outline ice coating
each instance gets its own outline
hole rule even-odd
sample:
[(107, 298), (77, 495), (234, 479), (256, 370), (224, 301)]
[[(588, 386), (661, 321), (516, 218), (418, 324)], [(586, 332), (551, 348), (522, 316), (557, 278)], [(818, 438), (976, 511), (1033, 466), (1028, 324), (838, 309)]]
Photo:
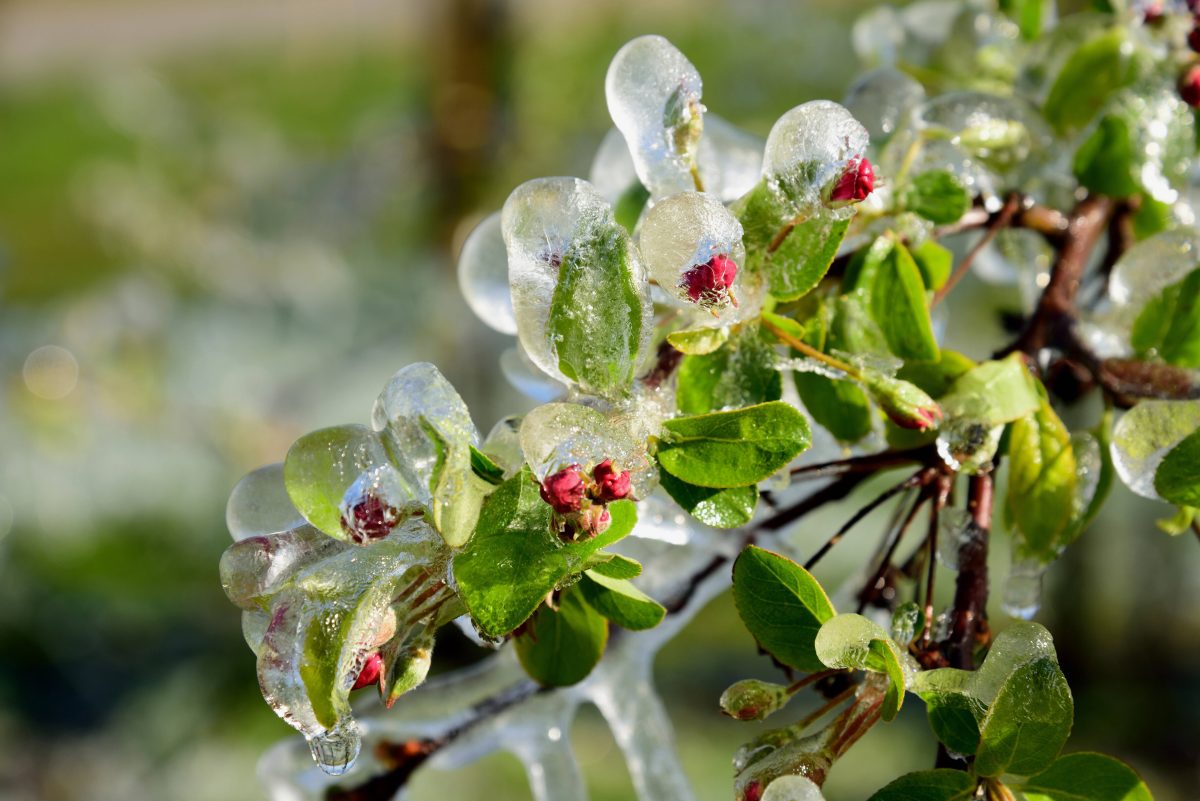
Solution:
[(957, 571), (960, 551), (962, 547), (976, 536), (972, 526), (972, 517), (966, 509), (948, 507), (939, 511), (936, 557), (941, 566)]
[(1013, 563), (1005, 583), (1002, 601), (1002, 607), (1007, 614), (1018, 619), (1031, 620), (1040, 608), (1042, 596), (1043, 580), (1048, 565), (1036, 559), (1022, 559)]
[(509, 416), (497, 421), (482, 443), (481, 450), (492, 459), (510, 475), (518, 471), (525, 462), (520, 443), (519, 432), (522, 418), (518, 416)]
[(469, 306), (484, 323), (503, 334), (515, 335), (517, 330), (509, 281), (507, 254), (502, 233), (501, 212), (494, 212), (483, 219), (469, 234), (463, 245), (458, 259), (457, 274), (460, 289)]
[[(819, 211), (845, 172), (867, 155), (869, 136), (865, 127), (839, 104), (824, 99), (805, 103), (786, 112), (773, 126), (766, 142), (762, 175), (780, 195), (787, 200), (797, 214), (811, 215)], [(839, 216), (847, 216), (853, 213), (851, 208), (828, 211)]]
[(891, 136), (904, 121), (909, 111), (925, 100), (926, 94), (922, 85), (908, 75), (891, 67), (881, 67), (864, 74), (851, 85), (846, 94), (843, 103), (846, 108), (867, 130), (872, 143), (878, 147)]
[(235, 541), (287, 531), (305, 524), (305, 520), (292, 502), (284, 482), (283, 463), (275, 463), (251, 471), (234, 486), (226, 506), (226, 522), (228, 530)]
[(606, 132), (594, 156), (589, 170), (588, 179), (605, 199), (614, 204), (636, 183), (640, 182), (629, 148), (620, 130), (614, 127)]
[(941, 425), (936, 443), (938, 454), (948, 466), (957, 471), (969, 474), (974, 474), (990, 469), (991, 462), (999, 446), (1004, 429), (1003, 425), (992, 426), (980, 421), (961, 417), (948, 420)]
[(225, 550), (220, 561), (220, 573), (222, 586), (231, 601), (244, 610), (261, 610), (263, 601), (299, 570), (349, 548), (348, 544), (330, 537), (309, 525), (301, 525), (296, 529), (269, 535), (246, 538), (235, 543)]
[(631, 40), (614, 55), (606, 76), (605, 90), (610, 115), (627, 142), (638, 177), (654, 198), (697, 188), (693, 174), (696, 152), (703, 124), (702, 82), (698, 72), (682, 53), (662, 36), (647, 35)]
[(962, 91), (948, 93), (928, 100), (913, 110), (914, 125), (918, 128), (949, 137), (949, 141), (966, 156), (996, 173), (1004, 173), (1026, 167), (1031, 158), (1044, 156), (1053, 141), (1048, 125), (1029, 102), (1013, 97), (1004, 97), (980, 92)]
[(745, 262), (745, 252), (742, 242), (743, 231), (740, 222), (718, 199), (706, 193), (685, 192), (660, 200), (646, 214), (639, 232), (639, 246), (650, 277), (663, 289), (674, 304), (683, 308), (701, 307), (710, 311), (713, 324), (722, 324), (737, 318), (742, 287), (747, 283), (745, 271), (739, 271), (729, 288), (704, 293), (695, 301), (689, 294), (689, 278), (719, 255), (731, 260), (739, 267)]
[(762, 796), (762, 801), (825, 801), (825, 797), (822, 793), (820, 787), (806, 777), (795, 775), (785, 775), (771, 782)]
[(1110, 448), (1113, 464), (1122, 481), (1135, 493), (1146, 498), (1161, 500), (1154, 487), (1155, 473), (1168, 452), (1200, 427), (1200, 401), (1151, 401), (1142, 401), (1123, 415), (1114, 428)]
[[(550, 330), (552, 308), (564, 262), (572, 262), (576, 275), (584, 275), (585, 279), (607, 281), (587, 298), (588, 308), (569, 310), (573, 314), (587, 314), (592, 308), (619, 303), (626, 292), (635, 295), (638, 308), (629, 322), (635, 329), (626, 334), (634, 345), (632, 352), (596, 354), (610, 365), (610, 371), (630, 376), (646, 351), (653, 322), (648, 286), (640, 259), (624, 231), (614, 220), (610, 206), (591, 184), (578, 178), (542, 178), (523, 183), (510, 194), (502, 213), (503, 233), (508, 255), (509, 274), (519, 339), (527, 355), (545, 374), (564, 383), (573, 383), (563, 372), (555, 336)], [(605, 244), (621, 249), (619, 254), (605, 254), (622, 259), (621, 272), (616, 274), (597, 252)]]
[(510, 385), (524, 396), (536, 402), (542, 403), (564, 397), (568, 391), (566, 385), (548, 375), (535, 365), (524, 349), (519, 343), (502, 352), (499, 360), (501, 372)]
[(646, 454), (645, 440), (638, 442), (626, 432), (610, 423), (606, 416), (593, 408), (574, 403), (549, 403), (535, 409), (524, 417), (520, 431), (520, 443), (529, 465), (539, 479), (576, 463), (586, 472), (604, 459), (612, 459), (616, 468), (630, 471), (635, 496), (643, 495), (652, 485), (653, 468)]

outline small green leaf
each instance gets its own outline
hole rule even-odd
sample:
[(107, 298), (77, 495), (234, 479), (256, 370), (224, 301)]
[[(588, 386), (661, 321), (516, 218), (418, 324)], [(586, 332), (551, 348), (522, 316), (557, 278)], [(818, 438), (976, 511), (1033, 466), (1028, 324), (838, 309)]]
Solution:
[(945, 284), (952, 271), (953, 255), (951, 251), (934, 240), (930, 239), (911, 249), (911, 254), (920, 272), (927, 290), (934, 291), (941, 289)]
[(627, 579), (612, 578), (598, 571), (586, 571), (579, 587), (586, 601), (597, 611), (611, 622), (630, 630), (643, 630), (656, 627), (665, 615), (665, 608), (653, 599), (640, 591)]
[(851, 613), (842, 613), (823, 623), (815, 639), (815, 649), (818, 659), (826, 666), (832, 668), (848, 668), (886, 673), (890, 681), (882, 711), (884, 721), (893, 720), (902, 705), (906, 684), (902, 662), (902, 650), (881, 627), (860, 615)]
[(1060, 757), (1047, 769), (1016, 786), (1025, 796), (1028, 801), (1153, 801), (1150, 791), (1142, 779), (1132, 768), (1118, 760), (1102, 754), (1083, 752)]
[(903, 365), (896, 374), (896, 378), (915, 384), (933, 398), (938, 399), (945, 395), (957, 379), (976, 366), (975, 362), (961, 353), (941, 348), (940, 359), (936, 362), (910, 362)]
[(496, 485), (503, 483), (504, 477), (504, 469), (495, 463), (493, 459), (472, 445), (470, 449), (470, 464), (475, 475), (491, 484)]
[(956, 222), (969, 210), (971, 203), (970, 195), (956, 176), (947, 170), (938, 169), (921, 173), (914, 178), (904, 194), (904, 205), (907, 209), (936, 224), (946, 224)]
[(1023, 39), (1034, 41), (1041, 34), (1046, 16), (1046, 0), (1000, 0), (1000, 9), (1011, 19), (1016, 23)]
[(677, 418), (664, 422), (662, 438), (658, 444), (657, 459), (665, 470), (685, 482), (699, 486), (717, 488), (740, 487), (758, 483), (783, 468), (811, 444), (808, 421), (795, 409), (786, 403), (775, 401), (732, 411)]
[(812, 290), (827, 273), (846, 235), (851, 220), (822, 215), (810, 218), (796, 225), (783, 241), (777, 250), (766, 258), (765, 266), (770, 294), (781, 301), (795, 300)]
[(679, 410), (686, 414), (701, 414), (723, 408), (740, 407), (779, 399), (782, 394), (782, 380), (776, 364), (772, 341), (765, 338), (756, 325), (747, 325), (716, 351), (701, 356), (685, 356), (678, 370), (677, 403)]
[(1135, 56), (1135, 48), (1129, 40), (1129, 30), (1123, 26), (1115, 26), (1082, 43), (1066, 61), (1050, 89), (1043, 107), (1044, 116), (1059, 135), (1066, 135), (1081, 129), (1105, 103), (1112, 93), (1134, 82), (1141, 71), (1139, 61)]
[(939, 349), (933, 334), (924, 282), (914, 260), (906, 247), (889, 236), (880, 236), (866, 251), (864, 256), (851, 264), (843, 283), (845, 291), (864, 290), (867, 296), (870, 313), (885, 338), (889, 350), (898, 357), (907, 360), (931, 361), (939, 359)]
[(1154, 482), (1155, 491), (1165, 500), (1180, 506), (1200, 507), (1200, 431), (1196, 431), (1185, 438), (1168, 452), (1156, 470)]
[(1136, 319), (1131, 334), (1131, 344), (1143, 359), (1152, 352), (1168, 364), (1191, 369), (1200, 368), (1200, 269), (1195, 269), (1181, 281), (1167, 287), (1146, 305)]
[(1004, 359), (982, 363), (960, 376), (941, 400), (944, 413), (949, 417), (964, 418), (992, 426), (1013, 422), (1036, 411), (1041, 406), (1041, 398), (1033, 378), (1024, 364), (1021, 355), (1014, 353)]
[(821, 425), (842, 442), (856, 442), (872, 431), (873, 418), (868, 397), (857, 383), (848, 379), (835, 379), (813, 372), (795, 371), (794, 382), (802, 402), (817, 424)]
[(514, 641), (518, 659), (528, 675), (543, 686), (556, 687), (568, 686), (579, 682), (589, 674), (603, 654), (608, 639), (608, 625), (604, 618), (584, 601), (582, 594), (572, 587), (559, 594), (557, 610), (543, 605), (536, 611), (529, 624)]
[(733, 567), (733, 589), (735, 604), (741, 619), (760, 646), (781, 662), (801, 671), (810, 672), (821, 670), (824, 666), (816, 652), (815, 641), (821, 626), (835, 615), (835, 611), (825, 591), (810, 573), (790, 559), (755, 546), (749, 546), (740, 553)]
[(1073, 170), (1081, 185), (1094, 192), (1120, 198), (1130, 197), (1137, 194), (1141, 188), (1134, 175), (1134, 165), (1137, 157), (1129, 128), (1125, 121), (1116, 115), (1106, 114), (1076, 152), (1073, 164)]
[(1056, 660), (1050, 657), (1042, 657), (1026, 663), (1014, 671), (1004, 683), (980, 725), (981, 740), (976, 755), (975, 769), (982, 776), (998, 776), (1004, 773), (1030, 775), (1046, 769), (1053, 763), (1068, 738), (1073, 722), (1073, 703), (1069, 686)]
[(714, 352), (729, 340), (729, 330), (726, 326), (715, 328), (694, 328), (671, 332), (667, 336), (667, 341), (677, 350), (687, 355), (694, 355), (699, 356)]
[(1021, 534), (1019, 549), (1024, 556), (1033, 556), (1043, 562), (1051, 562), (1068, 543), (1068, 535), (1079, 532), (1072, 527), (1077, 480), (1077, 466), (1069, 432), (1047, 400), (1043, 399), (1038, 409), (1013, 423), (1010, 431), (1007, 506), (1009, 516)]
[(676, 503), (698, 521), (713, 527), (727, 529), (745, 526), (752, 518), (759, 495), (757, 487), (753, 485), (722, 489), (696, 486), (680, 480), (664, 470), (660, 472), (660, 484)]
[(585, 564), (585, 569), (614, 579), (630, 579), (635, 578), (642, 573), (642, 565), (636, 560), (617, 554), (602, 552), (597, 552), (590, 557)]
[(976, 782), (966, 771), (949, 769), (939, 769), (910, 773), (894, 780), (871, 796), (867, 801), (967, 801), (975, 796)]

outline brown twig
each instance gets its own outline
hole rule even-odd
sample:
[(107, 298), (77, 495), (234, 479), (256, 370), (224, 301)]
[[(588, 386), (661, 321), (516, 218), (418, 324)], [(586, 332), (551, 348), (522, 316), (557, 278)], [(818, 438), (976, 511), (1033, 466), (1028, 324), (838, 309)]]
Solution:
[(986, 643), (989, 636), (986, 612), (988, 593), (988, 576), (987, 559), (994, 489), (992, 474), (989, 472), (971, 476), (968, 485), (968, 507), (971, 517), (968, 534), (959, 551), (952, 629), (942, 648), (951, 666), (966, 670), (975, 669), (974, 653), (977, 646)]
[(1009, 226), (1020, 207), (1021, 201), (1020, 196), (1014, 194), (1009, 196), (1001, 210), (989, 219), (983, 235), (967, 253), (943, 286), (936, 292), (931, 302), (931, 307), (937, 305), (953, 290), (955, 286), (969, 270), (974, 260), (991, 242), (1001, 229)]
[(873, 500), (860, 509), (828, 539), (804, 565), (806, 570), (811, 570), (829, 550), (833, 547), (859, 522), (882, 504), (902, 491), (909, 488), (921, 485), (929, 480), (929, 468), (923, 468), (901, 482), (886, 490)]

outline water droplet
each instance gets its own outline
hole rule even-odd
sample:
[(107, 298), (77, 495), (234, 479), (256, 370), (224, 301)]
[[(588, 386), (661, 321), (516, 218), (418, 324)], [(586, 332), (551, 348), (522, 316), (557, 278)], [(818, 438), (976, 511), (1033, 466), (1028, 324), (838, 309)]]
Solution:
[(308, 742), (314, 760), (325, 773), (332, 776), (340, 776), (352, 769), (360, 751), (361, 739), (357, 725), (352, 720), (334, 729), (309, 737)]

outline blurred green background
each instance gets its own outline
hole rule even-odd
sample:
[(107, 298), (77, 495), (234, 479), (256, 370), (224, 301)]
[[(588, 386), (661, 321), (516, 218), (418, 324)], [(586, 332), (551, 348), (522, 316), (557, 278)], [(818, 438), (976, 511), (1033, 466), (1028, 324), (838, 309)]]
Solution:
[[(817, 97), (839, 98), (856, 71), (848, 26), (866, 2), (601, 1), (230, 0), (29, 0), (0, 6), (0, 800), (263, 799), (254, 764), (266, 745), (293, 734), (261, 701), (236, 610), (225, 601), (217, 576), (227, 491), (249, 468), (280, 459), (295, 436), (319, 426), (366, 419), (373, 397), (395, 369), (415, 360), (435, 361), (466, 398), (481, 429), (532, 404), (507, 387), (495, 365), (507, 343), (473, 318), (453, 283), (453, 255), (469, 228), (526, 178), (585, 172), (608, 123), (602, 88), (607, 61), (625, 40), (648, 31), (667, 35), (698, 65), (710, 109), (761, 135), (792, 105)], [(1073, 749), (1116, 753), (1145, 773), (1160, 801), (1200, 799), (1200, 548), (1155, 531), (1152, 518), (1167, 511), (1117, 490), (1105, 516), (1052, 572), (1042, 621), (1052, 628), (1078, 703)], [(682, 753), (702, 799), (729, 798), (732, 750), (758, 730), (716, 715), (716, 695), (737, 677), (774, 677), (723, 597), (659, 659), (659, 680), (676, 720)], [(875, 731), (835, 771), (827, 789), (832, 801), (861, 799), (898, 772), (930, 766), (935, 748), (917, 703), (896, 723)], [(453, 776), (422, 772), (414, 782), (415, 799), (528, 797), (518, 762), (497, 755)], [(594, 799), (629, 799), (629, 779), (599, 715), (585, 714), (573, 730)], [(955, 300), (973, 310), (951, 326), (977, 357), (996, 344), (986, 311), (1017, 306), (1016, 292), (970, 283)], [(873, 539), (865, 532), (822, 568), (831, 583), (855, 565)], [(846, 513), (845, 507), (804, 524), (796, 540), (805, 549)], [(443, 658), (467, 652), (452, 635)], [(993, 561), (1004, 571), (1003, 541)]]

